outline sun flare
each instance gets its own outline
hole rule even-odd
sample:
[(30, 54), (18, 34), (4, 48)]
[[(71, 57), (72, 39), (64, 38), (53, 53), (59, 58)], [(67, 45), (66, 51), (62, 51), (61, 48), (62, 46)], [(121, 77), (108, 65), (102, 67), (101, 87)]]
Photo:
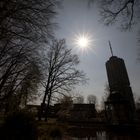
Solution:
[(77, 47), (82, 50), (86, 50), (91, 46), (91, 42), (92, 42), (91, 36), (90, 36), (87, 34), (86, 34), (82, 33), (84, 34), (79, 34), (75, 36), (75, 42), (74, 40), (76, 47)]
[(80, 37), (77, 41), (77, 43), (79, 46), (84, 47), (88, 46), (89, 43), (88, 38), (84, 37)]

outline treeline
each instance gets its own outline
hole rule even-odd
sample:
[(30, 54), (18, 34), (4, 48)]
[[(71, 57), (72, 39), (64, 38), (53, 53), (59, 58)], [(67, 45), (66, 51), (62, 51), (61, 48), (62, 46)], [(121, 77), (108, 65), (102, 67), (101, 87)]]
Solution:
[(47, 1), (45, 0), (31, 0), (27, 1), (25, 0), (21, 1), (7, 0), (2, 0), (0, 3), (0, 61), (0, 99), (1, 109), (5, 109), (6, 113), (10, 110), (18, 108), (21, 102), (27, 102), (27, 98), (30, 96), (34, 96), (39, 82), (41, 77), (41, 70), (39, 66), (39, 61), (40, 59), (38, 55), (38, 51), (40, 50), (40, 46), (45, 43), (49, 41), (49, 39), (53, 37), (53, 24), (52, 20), (56, 13), (55, 8), (56, 0)]
[[(43, 89), (41, 93), (43, 97), (42, 105), (47, 102), (49, 107), (50, 100), (57, 94), (61, 94), (62, 95), (69, 91), (77, 84), (81, 82), (85, 81), (85, 74), (77, 69), (79, 62), (78, 56), (72, 54), (71, 50), (66, 47), (66, 44), (64, 39), (59, 40), (55, 39), (54, 32), (58, 24), (54, 23), (54, 19), (57, 13), (57, 10), (60, 4), (59, 0), (22, 0), (17, 1), (11, 0), (2, 0), (0, 3), (0, 68), (0, 111), (4, 111), (6, 113), (17, 110), (25, 105), (27, 102), (32, 101), (40, 95), (38, 91), (39, 89)], [(41, 111), (42, 112), (44, 108), (42, 108)]]

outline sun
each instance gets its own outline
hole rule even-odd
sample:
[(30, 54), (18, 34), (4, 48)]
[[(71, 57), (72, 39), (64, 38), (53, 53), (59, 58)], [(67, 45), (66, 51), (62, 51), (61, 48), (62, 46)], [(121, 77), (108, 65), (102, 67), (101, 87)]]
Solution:
[(83, 34), (79, 34), (75, 36), (74, 43), (76, 46), (77, 47), (83, 51), (88, 49), (89, 48), (90, 48), (92, 40), (90, 35), (86, 33), (81, 33)]
[(77, 41), (77, 45), (78, 45), (83, 48), (83, 47), (87, 47), (89, 44), (89, 39), (87, 37), (81, 36), (83, 37), (79, 37), (79, 39)]

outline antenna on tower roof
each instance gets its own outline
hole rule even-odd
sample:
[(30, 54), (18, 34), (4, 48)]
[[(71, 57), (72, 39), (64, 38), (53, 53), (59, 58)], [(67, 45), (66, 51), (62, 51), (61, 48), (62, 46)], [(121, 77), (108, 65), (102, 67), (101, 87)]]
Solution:
[(109, 45), (111, 53), (112, 57), (113, 55), (113, 50), (112, 49), (110, 39), (109, 41)]

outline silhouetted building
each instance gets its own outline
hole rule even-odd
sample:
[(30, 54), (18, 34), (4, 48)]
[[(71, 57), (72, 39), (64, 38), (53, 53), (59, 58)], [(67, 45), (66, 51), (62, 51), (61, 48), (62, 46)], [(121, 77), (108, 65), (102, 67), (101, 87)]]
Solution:
[(106, 66), (108, 79), (110, 90), (111, 92), (119, 90), (122, 90), (122, 88), (127, 87), (131, 86), (130, 85), (130, 84), (128, 76), (125, 65), (124, 60), (115, 56), (113, 56), (106, 62)]
[(70, 111), (70, 118), (73, 120), (87, 120), (93, 118), (97, 117), (96, 116), (96, 112), (97, 113), (95, 108), (95, 104), (73, 104), (73, 106), (71, 110)]
[(125, 65), (124, 60), (115, 56), (112, 56), (106, 63), (106, 67), (108, 80), (109, 84), (110, 92), (110, 94), (108, 98), (106, 104), (105, 102), (107, 112), (107, 116), (110, 121), (115, 123), (116, 122), (127, 122), (133, 120), (135, 111), (135, 108), (133, 96), (127, 72)]

